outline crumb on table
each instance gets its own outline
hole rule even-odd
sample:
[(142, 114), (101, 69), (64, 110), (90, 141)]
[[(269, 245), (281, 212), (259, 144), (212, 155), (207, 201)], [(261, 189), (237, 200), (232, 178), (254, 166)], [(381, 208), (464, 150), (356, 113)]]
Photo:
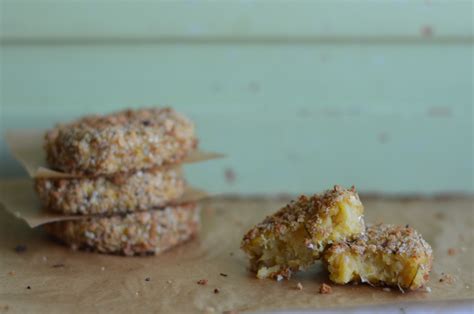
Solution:
[(207, 285), (208, 281), (207, 279), (201, 279), (197, 281), (197, 284), (202, 285)]
[(325, 283), (323, 283), (320, 288), (319, 293), (322, 294), (328, 294), (332, 293), (332, 287), (329, 285)]

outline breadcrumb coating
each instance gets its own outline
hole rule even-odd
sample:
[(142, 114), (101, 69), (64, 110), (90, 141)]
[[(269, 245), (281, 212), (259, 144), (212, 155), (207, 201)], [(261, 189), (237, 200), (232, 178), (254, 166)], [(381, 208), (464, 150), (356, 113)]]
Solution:
[(198, 233), (200, 226), (199, 208), (193, 203), (185, 205), (171, 206), (158, 210), (105, 217), (89, 217), (84, 219), (53, 222), (44, 226), (47, 232), (73, 248), (88, 249), (102, 253), (122, 254), (127, 256), (138, 255), (158, 254), (188, 240)]
[(170, 108), (151, 108), (149, 109), (127, 110), (103, 116), (88, 116), (67, 124), (60, 125), (48, 132), (45, 137), (45, 147), (48, 163), (54, 169), (77, 175), (108, 175), (120, 172), (136, 171), (176, 163), (184, 159), (189, 152), (196, 148), (197, 142), (193, 123), (187, 118)]
[(183, 195), (186, 184), (185, 180), (179, 167), (168, 169), (153, 169), (146, 171), (140, 171), (129, 174), (121, 173), (109, 177), (103, 176), (87, 178), (35, 178), (35, 188), (44, 208), (65, 214), (81, 214), (85, 215), (98, 214), (115, 214), (149, 210), (150, 208), (161, 207)]
[(385, 285), (396, 286), (400, 288), (413, 290), (422, 287), (429, 279), (429, 275), (432, 265), (432, 250), (430, 246), (417, 231), (410, 227), (385, 224), (378, 224), (368, 227), (365, 233), (355, 240), (333, 244), (324, 254), (324, 260), (328, 267), (331, 280), (336, 283), (343, 284), (353, 281), (359, 281), (374, 285)]
[(241, 247), (247, 254), (250, 259), (250, 269), (257, 273), (257, 278), (264, 278), (268, 277), (278, 279), (289, 278), (292, 272), (305, 269), (319, 259), (324, 249), (330, 243), (354, 238), (365, 230), (363, 215), (364, 208), (354, 188), (344, 190), (341, 186), (336, 186), (322, 194), (318, 194), (308, 197), (304, 195), (284, 207), (247, 232), (243, 239)]

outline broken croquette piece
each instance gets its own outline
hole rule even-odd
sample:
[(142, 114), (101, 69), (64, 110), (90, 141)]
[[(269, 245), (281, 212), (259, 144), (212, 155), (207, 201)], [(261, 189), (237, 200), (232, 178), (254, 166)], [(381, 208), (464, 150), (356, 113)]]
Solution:
[(241, 247), (247, 254), (250, 259), (250, 269), (257, 273), (257, 278), (275, 278), (279, 280), (290, 277), (292, 271), (302, 270), (313, 264), (321, 255), (326, 246), (331, 243), (354, 238), (365, 230), (363, 215), (363, 206), (354, 187), (346, 189), (336, 185), (333, 189), (327, 191), (323, 194), (318, 194), (308, 197), (304, 195), (284, 207), (247, 232), (243, 239)]
[(332, 245), (324, 254), (324, 260), (328, 267), (330, 278), (334, 283), (345, 284), (351, 281), (359, 281), (374, 285), (386, 284), (392, 286), (396, 286), (402, 290), (407, 289), (413, 290), (421, 287), (428, 281), (432, 263), (432, 250), (430, 246), (417, 231), (410, 227), (380, 224), (367, 227), (366, 233), (355, 240), (348, 242), (342, 242)]

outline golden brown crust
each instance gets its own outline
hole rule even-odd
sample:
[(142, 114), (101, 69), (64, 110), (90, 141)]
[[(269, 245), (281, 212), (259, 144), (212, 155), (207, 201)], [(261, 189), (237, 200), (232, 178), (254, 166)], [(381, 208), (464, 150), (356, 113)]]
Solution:
[(35, 188), (44, 208), (65, 214), (82, 214), (86, 215), (97, 214), (115, 214), (149, 210), (150, 208), (161, 207), (177, 199), (183, 195), (186, 183), (179, 167), (168, 169), (152, 169), (129, 174), (121, 173), (108, 177), (102, 176), (90, 178), (35, 178)]
[(398, 286), (401, 290), (406, 289), (414, 290), (425, 285), (429, 278), (429, 273), (432, 267), (432, 250), (430, 246), (417, 231), (410, 227), (385, 224), (377, 224), (368, 227), (365, 233), (353, 241), (347, 241), (335, 243), (324, 252), (324, 261), (328, 266), (331, 281), (342, 284), (352, 281), (359, 281), (366, 282), (372, 285), (387, 285)]
[[(350, 246), (351, 251), (359, 255), (363, 255), (366, 250), (374, 252), (381, 252), (385, 254), (393, 254), (416, 258), (423, 255), (432, 255), (432, 250), (430, 246), (414, 228), (407, 226), (402, 226), (378, 223), (380, 224), (371, 225), (367, 227), (366, 232), (359, 237), (354, 241), (341, 244)], [(338, 249), (336, 244), (334, 249)]]
[(163, 209), (108, 217), (90, 217), (85, 219), (62, 221), (51, 223), (44, 226), (47, 232), (66, 244), (74, 248), (89, 249), (102, 253), (110, 253), (128, 255), (158, 254), (190, 239), (198, 232), (200, 226), (199, 209), (193, 202), (187, 205), (170, 206)]
[(136, 171), (179, 162), (191, 151), (196, 148), (197, 142), (193, 123), (188, 119), (170, 108), (149, 108), (151, 109), (127, 110), (104, 116), (88, 116), (68, 124), (60, 125), (48, 132), (45, 137), (45, 147), (48, 163), (55, 169), (78, 175), (107, 175), (119, 172)]

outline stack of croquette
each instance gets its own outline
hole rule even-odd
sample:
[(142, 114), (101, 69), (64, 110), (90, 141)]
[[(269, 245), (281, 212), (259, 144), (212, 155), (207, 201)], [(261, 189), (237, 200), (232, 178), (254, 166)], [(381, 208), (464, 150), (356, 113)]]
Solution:
[(36, 178), (35, 187), (44, 208), (66, 215), (85, 215), (83, 219), (67, 220), (45, 224), (46, 231), (71, 247), (89, 249), (100, 252), (130, 255), (157, 254), (193, 237), (199, 229), (200, 224), (198, 208), (194, 202), (179, 203), (179, 199), (184, 195), (186, 183), (179, 165), (198, 145), (193, 122), (170, 108), (150, 108), (152, 109), (128, 110), (104, 116), (89, 116), (67, 124), (59, 125), (46, 133), (44, 146), (49, 166), (54, 169), (72, 175), (66, 178)]

